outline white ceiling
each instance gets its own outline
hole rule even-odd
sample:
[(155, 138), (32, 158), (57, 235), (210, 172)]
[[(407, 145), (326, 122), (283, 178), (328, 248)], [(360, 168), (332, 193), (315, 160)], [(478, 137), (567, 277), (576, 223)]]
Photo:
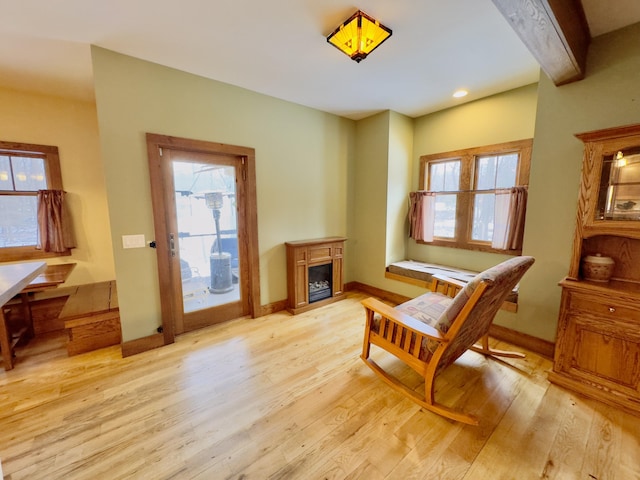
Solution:
[[(82, 0), (0, 0), (0, 86), (90, 100), (93, 96), (90, 44), (95, 45), (307, 106), (355, 119), (388, 109), (413, 117), (538, 81), (539, 69), (534, 59), (490, 0), (360, 0), (357, 4), (343, 0)], [(394, 31), (393, 35), (366, 59), (358, 64), (327, 43), (325, 37), (358, 8), (377, 18)], [(640, 0), (583, 0), (592, 35), (596, 36), (640, 21)], [(468, 88), (470, 96), (456, 101), (450, 96), (458, 88)]]

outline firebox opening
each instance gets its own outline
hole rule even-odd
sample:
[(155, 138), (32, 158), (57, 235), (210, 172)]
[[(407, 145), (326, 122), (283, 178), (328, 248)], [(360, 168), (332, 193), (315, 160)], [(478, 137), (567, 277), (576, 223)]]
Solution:
[(322, 265), (312, 266), (308, 267), (309, 289), (309, 303), (311, 303), (328, 298), (332, 297), (332, 263)]

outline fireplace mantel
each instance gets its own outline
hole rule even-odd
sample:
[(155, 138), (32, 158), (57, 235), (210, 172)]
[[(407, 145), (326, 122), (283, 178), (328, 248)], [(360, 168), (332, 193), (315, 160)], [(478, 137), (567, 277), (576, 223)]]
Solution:
[[(347, 238), (339, 237), (327, 237), (327, 238), (293, 241), (285, 243), (287, 252), (287, 273), (288, 301), (287, 310), (295, 315), (336, 301), (344, 298), (344, 276), (343, 272), (344, 264), (344, 243)], [(322, 265), (331, 265), (331, 295), (321, 300), (310, 302), (309, 297), (309, 268)]]

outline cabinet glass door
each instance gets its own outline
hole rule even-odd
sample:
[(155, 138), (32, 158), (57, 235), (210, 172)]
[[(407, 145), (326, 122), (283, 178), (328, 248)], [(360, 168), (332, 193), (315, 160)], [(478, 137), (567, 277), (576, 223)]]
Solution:
[(620, 151), (604, 157), (597, 207), (595, 214), (597, 220), (640, 221), (640, 146)]

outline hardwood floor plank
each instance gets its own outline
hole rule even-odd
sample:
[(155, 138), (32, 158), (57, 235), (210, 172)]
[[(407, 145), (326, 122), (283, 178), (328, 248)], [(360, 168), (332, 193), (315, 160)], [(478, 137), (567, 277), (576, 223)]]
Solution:
[(588, 437), (587, 448), (592, 454), (584, 457), (581, 473), (582, 478), (608, 479), (625, 478), (618, 475), (621, 455), (621, 430), (623, 413), (603, 404), (594, 404), (595, 414)]
[[(469, 351), (440, 376), (436, 384), (436, 399), (446, 405), (479, 415), (480, 427), (464, 426), (426, 411), (391, 389), (360, 360), (364, 315), (359, 292), (349, 292), (347, 299), (295, 316), (280, 312), (256, 319), (241, 319), (181, 335), (174, 344), (122, 359), (117, 346), (67, 358), (63, 340), (50, 334), (39, 336), (19, 350), (15, 369), (0, 374), (0, 453), (5, 479), (53, 480), (118, 479), (365, 479), (370, 480), (556, 478), (639, 479), (640, 419), (592, 400), (583, 399), (546, 381), (550, 360), (528, 352), (527, 358), (497, 361)], [(389, 354), (373, 350), (376, 360), (416, 391), (425, 388), (421, 377)], [(505, 349), (510, 345), (492, 340), (492, 346)]]
[(578, 395), (566, 396), (566, 392), (555, 386), (549, 387), (549, 393), (565, 399), (560, 414), (557, 419), (559, 423), (557, 433), (551, 445), (549, 456), (544, 467), (542, 477), (546, 479), (569, 480), (573, 479), (578, 480), (582, 478), (580, 472), (583, 461), (589, 430), (594, 418), (594, 402)]

